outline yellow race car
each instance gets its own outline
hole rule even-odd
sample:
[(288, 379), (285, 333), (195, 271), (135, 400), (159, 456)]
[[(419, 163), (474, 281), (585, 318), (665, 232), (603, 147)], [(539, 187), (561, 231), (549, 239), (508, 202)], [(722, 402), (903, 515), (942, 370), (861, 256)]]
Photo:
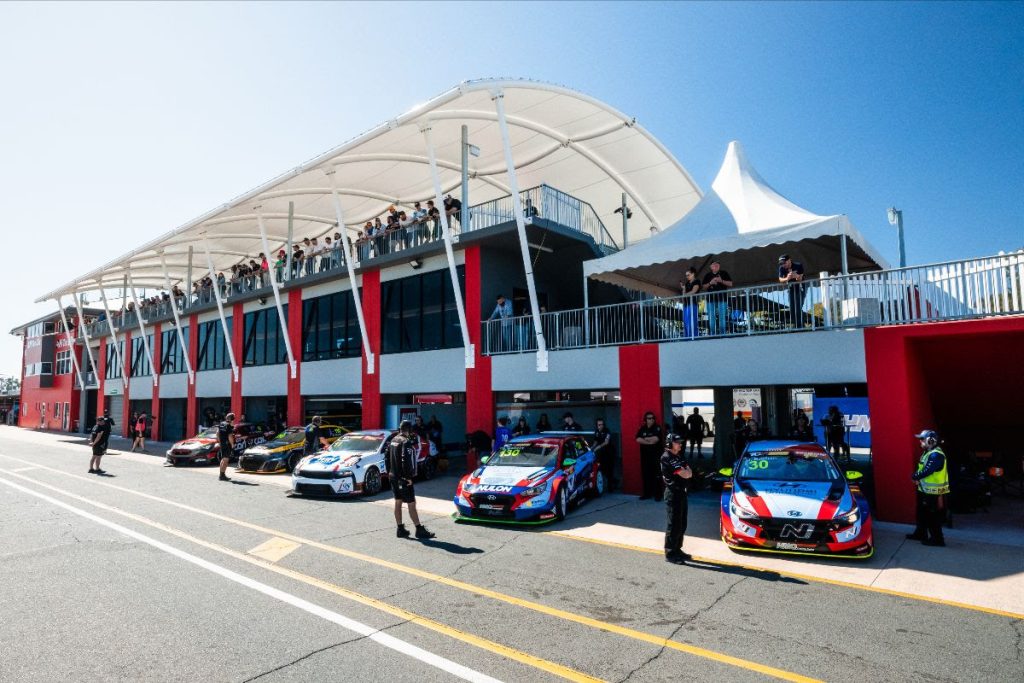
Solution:
[[(261, 444), (246, 449), (239, 459), (237, 471), (263, 474), (291, 472), (304, 455), (305, 427), (289, 427), (271, 439)], [(337, 425), (321, 424), (320, 429), (321, 437), (332, 443), (349, 430)]]

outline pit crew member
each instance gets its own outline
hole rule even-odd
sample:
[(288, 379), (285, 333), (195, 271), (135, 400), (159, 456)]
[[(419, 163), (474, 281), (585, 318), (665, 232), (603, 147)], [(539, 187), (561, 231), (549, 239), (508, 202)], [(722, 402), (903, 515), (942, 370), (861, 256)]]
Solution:
[(417, 513), (413, 481), (416, 475), (416, 467), (419, 444), (412, 431), (411, 421), (403, 420), (400, 425), (400, 433), (393, 438), (388, 448), (387, 470), (395, 501), (394, 513), (397, 526), (396, 537), (407, 538), (411, 535), (403, 523), (402, 506), (404, 502), (409, 507), (409, 514), (415, 526), (415, 538), (426, 539), (434, 538), (435, 534), (429, 531), (421, 524)]
[(667, 526), (665, 538), (665, 553), (666, 561), (679, 564), (691, 559), (690, 555), (682, 550), (683, 539), (687, 526), (688, 501), (687, 496), (688, 480), (692, 477), (692, 473), (683, 456), (686, 440), (684, 436), (672, 433), (666, 437), (666, 449), (661, 456), (660, 461), (661, 474), (664, 482), (667, 517)]

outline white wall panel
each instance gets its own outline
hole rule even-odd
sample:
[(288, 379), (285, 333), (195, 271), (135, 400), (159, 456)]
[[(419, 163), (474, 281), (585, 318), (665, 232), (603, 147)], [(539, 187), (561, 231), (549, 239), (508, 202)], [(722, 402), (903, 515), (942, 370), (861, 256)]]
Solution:
[(262, 366), (247, 366), (242, 369), (242, 396), (287, 396), (287, 380), (288, 368), (287, 364), (277, 364)]
[(197, 398), (201, 398), (208, 397), (212, 398), (219, 397), (227, 397), (231, 396), (232, 369), (226, 369), (205, 371), (196, 373), (196, 394)]
[(377, 357), (381, 376), (381, 392), (385, 394), (394, 393), (445, 393), (465, 391), (465, 351), (461, 348), (382, 355)]
[(314, 361), (302, 363), (300, 372), (301, 394), (305, 397), (343, 395), (361, 395), (362, 391), (361, 366), (361, 357), (320, 361)]
[(492, 361), (492, 388), (496, 391), (593, 389), (614, 388), (619, 387), (618, 354), (616, 347), (558, 351), (549, 352), (549, 371), (545, 373), (536, 371), (536, 355), (532, 353), (493, 356)]
[(187, 373), (178, 373), (174, 374), (160, 376), (160, 389), (159, 394), (162, 399), (174, 399), (187, 398), (187, 391), (188, 377)]

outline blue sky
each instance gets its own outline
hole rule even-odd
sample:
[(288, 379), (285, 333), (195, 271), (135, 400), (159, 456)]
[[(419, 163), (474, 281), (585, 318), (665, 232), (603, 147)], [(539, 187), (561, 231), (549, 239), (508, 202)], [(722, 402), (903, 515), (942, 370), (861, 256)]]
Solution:
[[(665, 143), (703, 188), (709, 187), (730, 139), (742, 141), (752, 162), (775, 188), (797, 203), (819, 213), (844, 213), (893, 262), (897, 240), (884, 215), (891, 203), (904, 210), (910, 264), (990, 254), (1024, 246), (1024, 162), (1024, 3), (726, 3), (278, 4), (29, 4), (0, 4), (0, 199), (10, 278), (0, 321), (2, 332), (53, 308), (30, 303), (35, 297), (398, 113), (468, 78), (510, 76), (552, 81), (584, 91), (633, 116)], [(20, 370), (20, 344), (0, 335), (0, 374)]]

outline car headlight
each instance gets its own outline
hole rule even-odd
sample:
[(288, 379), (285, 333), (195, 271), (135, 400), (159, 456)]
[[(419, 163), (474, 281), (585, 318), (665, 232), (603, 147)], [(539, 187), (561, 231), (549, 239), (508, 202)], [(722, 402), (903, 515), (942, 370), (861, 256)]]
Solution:
[(750, 520), (759, 518), (755, 512), (746, 509), (737, 504), (735, 500), (730, 500), (730, 509), (733, 515), (741, 519), (746, 519)]
[(547, 489), (546, 485), (541, 485), (526, 489), (520, 493), (525, 497), (534, 497), (544, 493)]
[(845, 526), (855, 524), (859, 519), (859, 509), (855, 504), (850, 510), (837, 514), (833, 521)]
[(351, 456), (343, 461), (343, 465), (350, 467), (356, 465), (360, 462), (360, 456)]

